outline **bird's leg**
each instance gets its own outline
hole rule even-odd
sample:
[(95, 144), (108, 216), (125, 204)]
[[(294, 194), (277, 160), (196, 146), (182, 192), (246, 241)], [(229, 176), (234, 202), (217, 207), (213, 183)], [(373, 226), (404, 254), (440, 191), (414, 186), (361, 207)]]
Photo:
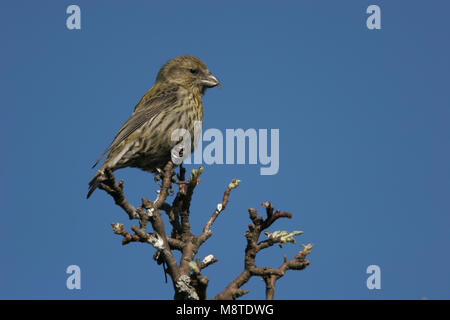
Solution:
[(189, 181), (185, 181), (184, 176), (185, 178), (185, 169), (182, 165), (182, 164), (183, 163), (179, 164), (180, 170), (178, 171), (180, 172), (175, 175), (173, 175), (171, 179), (172, 183), (174, 183), (178, 185), (187, 184), (189, 183)]
[(187, 186), (189, 183), (189, 181), (186, 181), (185, 178), (185, 174), (186, 170), (181, 163), (180, 166), (179, 172), (176, 177), (172, 177), (172, 182), (178, 185), (180, 190), (180, 193), (185, 194), (187, 190)]

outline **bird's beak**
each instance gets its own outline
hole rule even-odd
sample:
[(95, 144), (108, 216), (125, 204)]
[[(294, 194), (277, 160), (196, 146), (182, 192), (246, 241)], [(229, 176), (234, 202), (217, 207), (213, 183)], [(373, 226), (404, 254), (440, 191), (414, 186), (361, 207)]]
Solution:
[(206, 77), (201, 80), (201, 84), (206, 87), (211, 88), (216, 86), (220, 87), (220, 83), (218, 79), (213, 75), (210, 72)]

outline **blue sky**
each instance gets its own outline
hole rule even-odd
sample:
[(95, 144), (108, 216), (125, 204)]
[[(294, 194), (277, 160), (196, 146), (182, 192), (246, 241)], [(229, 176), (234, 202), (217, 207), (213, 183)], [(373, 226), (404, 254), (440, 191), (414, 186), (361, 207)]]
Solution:
[[(204, 97), (205, 111), (204, 128), (232, 129), (237, 128), (280, 129), (280, 171), (274, 176), (261, 176), (257, 165), (207, 165), (191, 207), (191, 222), (194, 232), (199, 232), (219, 201), (229, 180), (237, 176), (243, 183), (231, 194), (230, 204), (214, 225), (212, 238), (201, 248), (200, 257), (213, 253), (220, 261), (204, 271), (210, 278), (209, 297), (219, 292), (242, 270), (249, 205), (260, 210), (260, 202), (270, 200), (277, 208), (294, 212), (293, 219), (280, 221), (269, 230), (304, 230), (296, 245), (272, 248), (256, 259), (259, 265), (279, 266), (284, 254), (292, 258), (303, 243), (315, 243), (309, 266), (305, 271), (290, 271), (277, 284), (276, 299), (450, 299), (449, 213), (450, 209), (450, 94), (448, 88), (450, 78), (448, 13), (450, 6), (446, 1), (225, 1), (106, 1), (2, 1), (0, 5), (1, 77), (3, 155), (0, 160), (2, 215), (0, 238), (0, 299), (171, 299), (172, 285), (164, 283), (163, 270), (152, 261), (153, 248), (142, 244), (120, 245), (121, 238), (112, 233), (110, 222), (121, 222), (130, 227), (126, 216), (103, 191), (86, 200), (87, 183), (96, 171), (89, 169), (154, 80), (157, 72), (166, 60), (184, 53), (199, 56), (222, 82), (223, 88), (209, 90)], [(154, 197), (156, 188), (151, 175), (135, 169), (118, 170), (117, 176), (125, 180), (128, 200), (136, 204), (142, 196)], [(365, 9), (372, 4), (381, 6), (382, 30), (367, 30)], [(81, 266), (82, 290), (67, 290), (65, 269), (72, 264)], [(72, 3), (81, 6), (81, 30), (66, 29), (66, 7)], [(381, 267), (381, 290), (366, 289), (366, 268), (373, 264)], [(244, 288), (252, 291), (244, 298), (264, 299), (264, 283), (255, 277)]]

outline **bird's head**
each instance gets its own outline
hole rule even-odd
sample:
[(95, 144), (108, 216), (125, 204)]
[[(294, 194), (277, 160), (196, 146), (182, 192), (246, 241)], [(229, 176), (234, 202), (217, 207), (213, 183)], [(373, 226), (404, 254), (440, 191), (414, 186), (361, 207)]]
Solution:
[(198, 58), (190, 55), (184, 55), (177, 57), (170, 60), (160, 69), (156, 81), (179, 85), (190, 88), (192, 90), (197, 91), (203, 94), (206, 89), (218, 86), (220, 87), (220, 82), (209, 70), (205, 64)]

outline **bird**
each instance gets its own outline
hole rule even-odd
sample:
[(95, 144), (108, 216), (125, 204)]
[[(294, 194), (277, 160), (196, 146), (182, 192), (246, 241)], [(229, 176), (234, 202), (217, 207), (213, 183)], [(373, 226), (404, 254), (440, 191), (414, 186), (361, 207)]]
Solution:
[(202, 98), (207, 88), (220, 87), (219, 79), (211, 73), (208, 68), (199, 58), (189, 55), (182, 55), (171, 59), (162, 66), (158, 73), (154, 84), (138, 102), (129, 118), (118, 131), (111, 143), (94, 164), (93, 168), (107, 155), (106, 159), (89, 183), (88, 199), (105, 178), (105, 171), (108, 167), (112, 171), (127, 167), (134, 167), (148, 172), (155, 173), (166, 165), (171, 159), (171, 152), (178, 142), (171, 139), (172, 132), (177, 129), (187, 130), (192, 138), (191, 153), (195, 147), (194, 134), (194, 127), (196, 123), (202, 123), (204, 112)]

